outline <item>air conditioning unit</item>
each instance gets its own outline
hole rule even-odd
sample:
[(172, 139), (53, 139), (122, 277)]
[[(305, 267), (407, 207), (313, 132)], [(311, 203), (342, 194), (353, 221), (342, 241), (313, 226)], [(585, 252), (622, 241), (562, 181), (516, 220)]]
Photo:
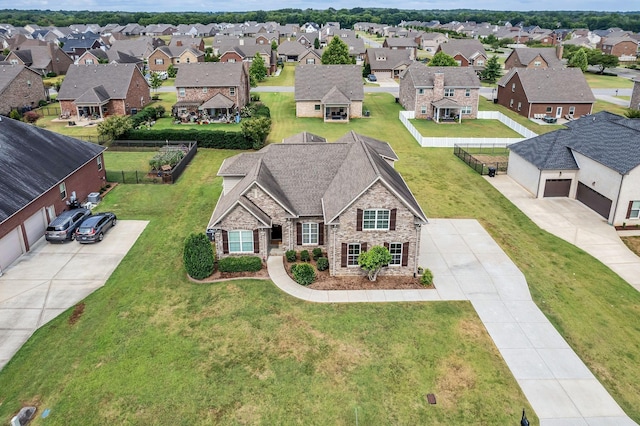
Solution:
[(89, 194), (87, 198), (87, 201), (93, 204), (97, 204), (99, 203), (101, 199), (100, 194), (99, 192), (93, 192)]

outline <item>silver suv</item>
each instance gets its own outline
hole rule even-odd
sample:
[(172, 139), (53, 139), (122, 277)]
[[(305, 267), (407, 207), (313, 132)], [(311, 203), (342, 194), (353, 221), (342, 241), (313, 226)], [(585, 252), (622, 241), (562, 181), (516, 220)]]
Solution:
[(63, 212), (50, 223), (45, 232), (45, 239), (50, 242), (62, 242), (75, 239), (75, 231), (85, 219), (91, 215), (91, 211), (84, 208), (80, 208), (76, 209), (70, 210)]

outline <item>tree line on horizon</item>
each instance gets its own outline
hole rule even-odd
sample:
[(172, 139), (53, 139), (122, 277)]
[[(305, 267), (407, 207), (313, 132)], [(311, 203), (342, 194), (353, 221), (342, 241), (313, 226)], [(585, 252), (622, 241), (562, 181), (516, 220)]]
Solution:
[(302, 24), (306, 22), (314, 22), (321, 24), (328, 22), (339, 22), (343, 28), (351, 28), (355, 22), (367, 22), (397, 25), (401, 22), (414, 20), (426, 22), (436, 20), (442, 23), (471, 21), (498, 24), (509, 22), (513, 25), (521, 23), (525, 26), (537, 26), (548, 29), (565, 28), (587, 28), (592, 30), (616, 27), (629, 31), (640, 32), (640, 12), (557, 11), (498, 11), (461, 9), (455, 10), (405, 10), (394, 8), (358, 8), (340, 9), (329, 8), (324, 10), (308, 9), (283, 9), (270, 11), (224, 12), (139, 12), (85, 11), (21, 10), (10, 9), (0, 10), (0, 23), (5, 23), (20, 27), (30, 24), (65, 27), (72, 24), (95, 23), (100, 25), (137, 23), (143, 26), (161, 23), (174, 25), (183, 24), (236, 23), (249, 21), (266, 22), (272, 21), (281, 24)]

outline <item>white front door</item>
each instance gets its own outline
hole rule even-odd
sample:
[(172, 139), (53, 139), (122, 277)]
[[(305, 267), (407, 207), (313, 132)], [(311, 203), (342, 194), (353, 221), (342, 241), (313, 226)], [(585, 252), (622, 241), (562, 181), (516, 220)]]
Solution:
[(562, 109), (564, 108), (560, 107), (557, 107), (556, 112), (556, 118), (561, 118), (562, 116)]

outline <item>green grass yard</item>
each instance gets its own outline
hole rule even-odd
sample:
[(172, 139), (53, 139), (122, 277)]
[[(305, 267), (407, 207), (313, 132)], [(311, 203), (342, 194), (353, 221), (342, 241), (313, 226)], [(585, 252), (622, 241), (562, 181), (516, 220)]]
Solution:
[(593, 107), (593, 114), (601, 111), (605, 111), (620, 115), (624, 115), (627, 110), (627, 108), (619, 105), (604, 101), (600, 100), (596, 100), (596, 101)]
[(149, 161), (156, 153), (153, 151), (134, 152), (128, 151), (116, 151), (106, 150), (103, 155), (106, 169), (116, 171), (120, 170), (131, 171), (139, 170), (140, 171), (146, 171), (150, 170)]
[(585, 72), (584, 75), (589, 85), (593, 90), (594, 88), (601, 89), (605, 89), (612, 88), (610, 89), (623, 88), (633, 88), (633, 82), (629, 79), (620, 77), (596, 74), (588, 72)]
[(459, 124), (447, 123), (443, 124), (439, 124), (432, 120), (417, 119), (409, 120), (424, 137), (462, 137), (471, 138), (488, 137), (511, 138), (520, 138), (523, 136), (496, 120), (482, 119), (464, 120)]
[(544, 125), (538, 124), (515, 112), (508, 109), (501, 105), (493, 103), (492, 100), (480, 97), (479, 104), (479, 111), (498, 111), (534, 132), (538, 134), (542, 134), (564, 128), (562, 125)]
[(292, 63), (285, 63), (283, 67), (279, 76), (267, 77), (265, 81), (258, 83), (258, 86), (294, 86), (295, 80), (295, 68), (296, 64)]

